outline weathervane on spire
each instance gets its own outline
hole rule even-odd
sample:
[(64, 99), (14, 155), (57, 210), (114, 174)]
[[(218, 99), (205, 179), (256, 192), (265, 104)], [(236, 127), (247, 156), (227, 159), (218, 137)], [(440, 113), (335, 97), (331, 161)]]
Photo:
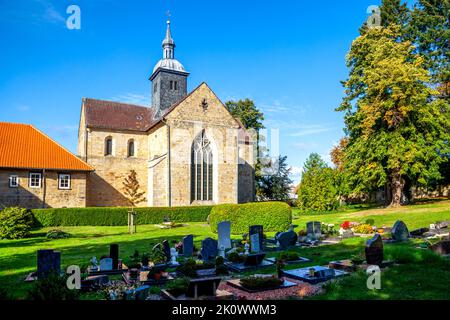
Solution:
[(167, 17), (167, 22), (170, 23), (170, 20), (171, 14), (169, 9), (166, 13), (166, 14), (168, 18)]

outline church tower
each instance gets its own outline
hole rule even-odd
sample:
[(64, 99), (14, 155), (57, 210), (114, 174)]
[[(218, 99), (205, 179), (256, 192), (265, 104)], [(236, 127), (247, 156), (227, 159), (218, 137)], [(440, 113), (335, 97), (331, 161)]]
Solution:
[(151, 81), (152, 103), (152, 107), (156, 109), (155, 117), (160, 118), (165, 110), (169, 108), (174, 104), (187, 95), (187, 78), (189, 74), (184, 68), (182, 64), (177, 60), (176, 61), (174, 53), (175, 47), (175, 43), (171, 36), (170, 21), (168, 19), (167, 24), (166, 36), (162, 43), (163, 53), (163, 57), (155, 66), (149, 80)]

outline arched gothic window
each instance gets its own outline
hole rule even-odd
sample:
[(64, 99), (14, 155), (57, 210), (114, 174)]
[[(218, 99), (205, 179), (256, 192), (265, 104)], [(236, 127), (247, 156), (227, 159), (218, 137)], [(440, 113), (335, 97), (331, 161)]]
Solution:
[(211, 201), (213, 197), (213, 156), (210, 142), (206, 137), (204, 129), (195, 139), (192, 146), (191, 157), (191, 201)]
[(135, 155), (135, 145), (134, 140), (129, 140), (128, 145), (128, 151), (127, 153), (128, 157), (134, 157)]

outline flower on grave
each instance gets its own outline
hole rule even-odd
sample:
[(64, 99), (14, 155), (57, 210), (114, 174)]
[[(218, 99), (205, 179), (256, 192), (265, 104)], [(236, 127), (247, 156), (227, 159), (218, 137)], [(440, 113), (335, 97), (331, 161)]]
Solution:
[(345, 230), (350, 229), (351, 226), (350, 221), (345, 221), (341, 224), (341, 228)]

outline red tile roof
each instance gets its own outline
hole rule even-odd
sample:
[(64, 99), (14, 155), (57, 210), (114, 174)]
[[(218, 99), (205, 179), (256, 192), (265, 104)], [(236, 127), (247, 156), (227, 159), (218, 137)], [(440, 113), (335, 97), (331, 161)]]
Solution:
[(87, 127), (116, 130), (125, 130), (145, 132), (149, 130), (152, 126), (158, 122), (154, 117), (154, 109), (148, 107), (111, 101), (102, 100), (87, 98), (83, 98), (84, 103), (86, 122)]
[(68, 151), (49, 137), (32, 126), (33, 125), (0, 122), (0, 168), (15, 168), (38, 169), (63, 170), (72, 171), (93, 171), (94, 169), (86, 163)]

